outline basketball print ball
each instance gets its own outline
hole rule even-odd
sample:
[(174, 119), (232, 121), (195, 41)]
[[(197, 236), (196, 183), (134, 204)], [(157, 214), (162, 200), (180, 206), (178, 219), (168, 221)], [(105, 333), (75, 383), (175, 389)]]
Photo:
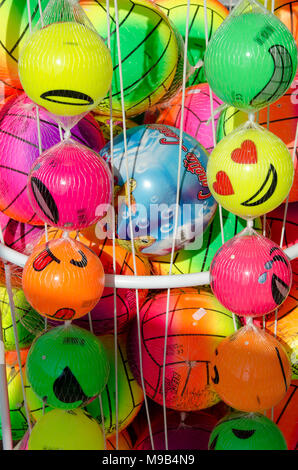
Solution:
[(282, 345), (273, 336), (254, 326), (247, 325), (221, 341), (214, 351), (211, 362), (211, 381), (215, 390), (224, 402), (233, 408), (241, 411), (252, 412), (264, 411), (276, 405), (285, 396), (291, 381), (291, 367), (286, 353)]
[[(204, 10), (205, 0), (190, 0), (189, 5), (188, 58), (191, 65), (195, 66), (199, 60), (203, 60), (206, 47), (205, 16)], [(186, 16), (188, 3), (187, 0), (161, 0), (153, 0), (156, 5), (167, 15), (169, 19), (177, 29), (185, 41)], [(207, 23), (206, 28), (208, 37), (206, 38), (209, 40), (227, 16), (229, 12), (227, 8), (217, 0), (206, 0), (206, 19)], [(207, 81), (202, 67), (193, 72), (193, 74), (188, 78), (187, 86), (190, 86)]]
[[(209, 290), (187, 288), (182, 290), (176, 289), (171, 290), (169, 307), (167, 347), (165, 371), (165, 407), (180, 411), (193, 411), (209, 407), (217, 403), (219, 399), (212, 386), (210, 363), (213, 352), (222, 338), (232, 333), (235, 329), (232, 314), (221, 306)], [(143, 370), (146, 393), (150, 398), (159, 404), (163, 405), (163, 393), (162, 376), (164, 352), (167, 303), (167, 291), (162, 291), (153, 295), (145, 301), (140, 312), (141, 332), (141, 347)], [(137, 322), (135, 319), (128, 337), (128, 357), (133, 374), (141, 384), (138, 330)]]
[[(168, 450), (180, 450), (185, 449), (208, 450), (208, 441), (212, 430), (216, 424), (217, 418), (207, 411), (209, 410), (189, 413), (184, 416), (171, 410), (167, 412), (167, 428)], [(165, 439), (165, 433), (163, 416), (160, 412), (152, 421), (152, 429), (154, 450), (166, 450)], [(138, 437), (134, 447), (135, 450), (152, 450), (151, 441), (148, 429), (144, 429)]]
[[(9, 247), (23, 254), (29, 255), (32, 251), (34, 246), (42, 235), (43, 231), (42, 227), (37, 227), (17, 221), (8, 217), (4, 213), (0, 212), (0, 224), (5, 244)], [(23, 271), (22, 267), (9, 263), (11, 276), (11, 282), (13, 287), (20, 288), (21, 286), (22, 271)], [(3, 262), (0, 260), (0, 285), (6, 286), (5, 271)]]
[(102, 264), (94, 252), (80, 242), (67, 238), (51, 240), (44, 245), (37, 245), (28, 259), (23, 270), (22, 284), (25, 295), (29, 303), (43, 316), (62, 321), (75, 319), (86, 314), (96, 305), (103, 291), (104, 285), (104, 273)]
[(129, 433), (125, 428), (121, 433), (118, 434), (118, 443), (117, 445), (116, 435), (108, 437), (106, 440), (106, 450), (132, 450), (133, 448), (131, 440)]
[[(120, 36), (125, 110), (127, 117), (133, 116), (142, 113), (161, 99), (171, 86), (177, 69), (178, 51), (178, 46), (175, 34), (165, 14), (149, 0), (119, 0), (118, 4), (119, 16), (119, 32)], [(122, 116), (121, 103), (119, 61), (117, 42), (115, 12), (114, 5), (110, 5), (110, 13), (111, 53), (113, 64), (112, 97), (112, 112), (114, 116)], [(105, 0), (80, 0), (80, 4), (98, 33), (107, 41), (107, 17)], [(96, 108), (103, 114), (109, 115), (109, 94)]]
[(297, 49), (295, 41), (287, 27), (275, 16), (261, 8), (254, 5), (251, 10), (241, 13), (235, 8), (232, 13), (223, 23), (210, 40), (205, 53), (204, 66), (207, 80), (215, 94), (226, 103), (248, 112), (253, 112), (263, 108), (276, 101), (288, 90), (295, 76), (297, 67)]
[[(7, 386), (9, 405), (9, 411), (10, 415), (12, 439), (15, 441), (22, 439), (28, 428), (26, 413), (24, 405), (24, 400), (22, 390), (22, 386), (20, 372), (20, 368), (17, 362), (17, 356), (15, 352), (10, 352), (10, 357), (7, 362), (6, 368)], [(1, 419), (0, 422), (0, 436), (3, 440), (3, 433)], [(21, 360), (26, 360), (23, 353)], [(24, 368), (22, 364), (22, 370), (24, 374)], [(26, 350), (25, 355), (28, 354)], [(11, 364), (7, 363), (11, 361)]]
[[(132, 372), (128, 363), (127, 352), (127, 334), (118, 335), (117, 352), (117, 368), (116, 370), (115, 351), (115, 339), (113, 335), (108, 335), (100, 336), (99, 338), (105, 348), (110, 365), (110, 372), (107, 384), (105, 389), (101, 395), (103, 414), (101, 412), (101, 408), (99, 398), (97, 398), (87, 405), (86, 409), (100, 424), (104, 423), (105, 432), (108, 437), (115, 435), (118, 424), (118, 432), (121, 432), (132, 422), (139, 412), (142, 406), (144, 398), (142, 389), (136, 380)], [(116, 396), (116, 389), (118, 392), (118, 423), (117, 420)]]
[[(114, 332), (114, 317), (115, 313), (114, 294), (114, 289), (106, 286), (98, 303), (90, 312), (93, 332), (97, 335), (110, 334)], [(137, 311), (137, 306), (136, 293), (135, 289), (116, 289), (116, 305), (117, 327), (118, 334), (125, 331), (129, 328), (130, 323), (135, 316)], [(116, 267), (116, 274), (134, 276), (134, 266), (132, 253), (127, 251), (119, 245), (115, 245)], [(113, 245), (111, 240), (106, 239), (97, 245), (97, 250), (100, 261), (102, 262), (105, 274), (114, 274), (113, 263)], [(135, 257), (136, 265), (136, 274), (140, 276), (144, 275), (149, 276), (151, 273), (151, 267), (148, 259), (140, 257), (137, 253)], [(141, 306), (148, 292), (148, 289), (138, 289), (138, 298), (139, 306)], [(79, 326), (89, 329), (89, 314), (88, 317), (83, 317), (76, 321)]]
[[(195, 138), (208, 152), (212, 152), (214, 145), (212, 123), (213, 122), (207, 123), (211, 115), (210, 90), (208, 84), (201, 84), (187, 88), (185, 94), (185, 102), (183, 126), (183, 131)], [(181, 91), (171, 102), (172, 105), (162, 110), (156, 121), (157, 124), (163, 124), (172, 126), (180, 129), (181, 117), (182, 93)], [(215, 111), (223, 102), (213, 95), (213, 110)], [(217, 114), (214, 119), (215, 125), (216, 126), (218, 118)]]
[[(298, 4), (297, 0), (274, 0), (274, 14), (285, 24), (292, 34), (297, 44), (298, 34), (298, 27), (297, 29), (298, 23)], [(269, 0), (267, 2), (267, 9), (272, 12), (273, 1)], [(263, 0), (259, 3), (264, 3), (264, 0)]]
[(288, 448), (290, 450), (297, 450), (298, 446), (298, 380), (292, 381), (286, 394), (283, 398), (274, 408), (273, 413), (274, 421), (282, 432), (287, 442)]
[[(0, 210), (6, 215), (20, 222), (29, 223), (33, 225), (43, 225), (44, 223), (32, 208), (27, 195), (27, 179), (32, 166), (39, 155), (38, 129), (36, 119), (36, 108), (32, 101), (23, 93), (20, 97), (16, 97), (6, 103), (0, 111), (0, 159), (1, 163), (0, 182)], [(91, 115), (86, 115), (71, 131), (72, 139), (98, 152), (104, 144), (104, 139), (97, 123)], [(46, 150), (60, 142), (60, 137), (58, 124), (52, 120), (44, 110), (39, 109), (42, 150)]]
[[(28, 2), (25, 0), (5, 0), (0, 3), (0, 98), (2, 99), (13, 94), (22, 92), (22, 88), (18, 74), (18, 62), (20, 50), (27, 39), (29, 34), (29, 16), (33, 29), (40, 18), (39, 1), (37, 0), (30, 1), (30, 17), (27, 8)], [(49, 2), (49, 0), (41, 0), (40, 5), (43, 11)]]
[[(13, 298), (15, 313), (15, 319), (17, 328), (18, 344), (20, 349), (26, 348), (31, 345), (35, 337), (35, 333), (32, 333), (32, 328), (28, 329), (26, 327), (29, 323), (35, 330), (40, 323), (44, 323), (42, 318), (31, 306), (26, 299), (24, 292), (20, 289), (13, 289)], [(11, 311), (7, 289), (4, 287), (0, 287), (0, 310), (2, 327), (3, 341), (6, 350), (16, 350), (16, 343), (13, 326)]]

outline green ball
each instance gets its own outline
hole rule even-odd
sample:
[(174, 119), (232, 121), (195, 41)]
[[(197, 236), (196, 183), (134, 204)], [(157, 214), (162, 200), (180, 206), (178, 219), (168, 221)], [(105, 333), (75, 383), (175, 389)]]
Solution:
[[(178, 58), (178, 46), (175, 34), (165, 14), (149, 0), (118, 0), (119, 30), (121, 49), (122, 73), (126, 116), (131, 117), (142, 113), (158, 102), (170, 88), (176, 74)], [(114, 5), (110, 5), (111, 53), (113, 64), (112, 95), (112, 111), (114, 116), (122, 116), (121, 95), (121, 84), (119, 68), (119, 57), (117, 41), (115, 10)], [(80, 0), (80, 4), (98, 33), (107, 43), (107, 23), (106, 0)], [(109, 93), (99, 105), (97, 109), (103, 114), (109, 115)]]
[(277, 425), (265, 416), (261, 414), (253, 413), (248, 414), (239, 412), (234, 412), (222, 419), (215, 427), (210, 435), (209, 446), (209, 450), (287, 450), (287, 445), (283, 435)]
[[(36, 335), (32, 333), (32, 330), (27, 328), (25, 325), (34, 325), (40, 323), (42, 317), (35, 311), (27, 301), (23, 290), (19, 290), (13, 289), (13, 299), (15, 307), (16, 322), (19, 345), (21, 349), (30, 346)], [(14, 333), (8, 294), (6, 287), (0, 287), (0, 311), (2, 318), (2, 323), (3, 339), (6, 350), (11, 351), (16, 349)]]
[[(14, 441), (22, 439), (28, 428), (28, 425), (24, 405), (24, 401), (21, 382), (20, 370), (18, 366), (6, 365), (6, 371), (8, 390), (9, 405), (11, 426), (12, 438)], [(0, 419), (0, 439), (2, 439), (2, 431), (1, 416)], [(24, 367), (23, 370), (24, 373)]]
[(103, 344), (91, 333), (71, 324), (56, 327), (38, 337), (33, 343), (28, 354), (26, 369), (27, 378), (33, 390), (44, 403), (56, 408), (73, 409), (86, 404), (95, 396), (101, 393), (107, 382), (109, 371), (109, 364)]
[[(126, 335), (118, 335), (118, 350), (117, 359), (118, 365), (117, 369), (118, 395), (118, 428), (119, 432), (127, 427), (139, 412), (143, 402), (143, 394), (142, 389), (134, 377), (127, 362), (126, 341)], [(116, 433), (116, 395), (115, 364), (114, 339), (114, 335), (106, 335), (100, 337), (106, 349), (111, 367), (110, 373), (107, 385), (101, 396), (103, 409), (105, 433), (110, 436)], [(102, 418), (99, 399), (95, 399), (87, 406), (86, 410), (101, 424)]]
[(248, 112), (256, 111), (278, 100), (288, 89), (295, 76), (297, 65), (297, 48), (293, 37), (285, 25), (274, 15), (257, 12), (251, 12), (227, 18), (213, 36), (206, 50), (204, 65), (207, 81), (216, 95), (226, 103)]

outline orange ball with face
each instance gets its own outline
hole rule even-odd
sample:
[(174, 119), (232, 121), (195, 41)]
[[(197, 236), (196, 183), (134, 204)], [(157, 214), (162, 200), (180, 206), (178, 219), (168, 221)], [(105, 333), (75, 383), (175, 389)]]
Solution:
[(101, 261), (88, 247), (77, 241), (66, 238), (52, 240), (43, 245), (37, 245), (28, 259), (23, 270), (22, 284), (24, 292), (29, 303), (43, 316), (62, 321), (79, 318), (89, 312), (98, 302), (102, 294), (104, 286), (104, 272)]

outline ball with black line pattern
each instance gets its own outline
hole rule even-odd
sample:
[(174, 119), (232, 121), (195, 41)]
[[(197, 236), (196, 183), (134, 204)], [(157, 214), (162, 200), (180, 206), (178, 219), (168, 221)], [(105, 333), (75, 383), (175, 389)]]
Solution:
[(110, 368), (104, 345), (93, 334), (74, 325), (63, 325), (47, 331), (38, 337), (31, 346), (26, 363), (26, 376), (32, 389), (44, 404), (56, 408), (61, 408), (67, 410), (74, 409), (84, 405), (103, 391), (107, 382)]
[(278, 426), (265, 416), (259, 413), (252, 413), (232, 412), (217, 423), (211, 434), (209, 441), (209, 450), (287, 450), (287, 445), (284, 437)]
[[(165, 391), (165, 407), (180, 411), (193, 411), (207, 408), (219, 402), (220, 398), (212, 386), (211, 377), (212, 370), (210, 366), (213, 351), (218, 345), (221, 339), (231, 334), (235, 328), (231, 312), (220, 305), (209, 289), (203, 288), (171, 289), (168, 312), (167, 346), (165, 362), (165, 377), (163, 389), (163, 373), (167, 303), (167, 290), (161, 291), (148, 296), (140, 311), (142, 367), (146, 393), (156, 403), (163, 405), (164, 400), (163, 391)], [(128, 358), (131, 369), (139, 384), (142, 383), (139, 348), (137, 319), (135, 319), (128, 336)], [(235, 325), (240, 325), (237, 319)]]
[[(25, 348), (31, 345), (36, 335), (31, 331), (44, 327), (44, 322), (42, 318), (31, 306), (26, 299), (24, 292), (20, 289), (12, 289), (15, 314), (15, 318), (18, 337), (18, 345), (20, 349)], [(8, 292), (6, 287), (0, 287), (0, 311), (2, 323), (2, 330), (4, 346), (6, 350), (16, 350), (16, 344), (13, 327), (13, 322), (12, 318)], [(29, 329), (25, 327), (28, 325)]]
[(228, 337), (222, 340), (215, 349), (211, 361), (211, 382), (214, 390), (226, 404), (235, 409), (246, 412), (262, 412), (278, 404), (287, 392), (291, 382), (291, 366), (285, 350), (282, 345), (276, 338), (253, 325), (246, 325)]
[[(18, 364), (7, 364), (6, 367), (7, 387), (9, 403), (9, 411), (11, 427), (12, 439), (15, 441), (21, 439), (24, 435), (28, 429), (28, 425), (22, 390), (22, 385), (20, 371)], [(0, 439), (3, 439), (3, 433), (1, 419), (0, 420)], [(23, 372), (24, 374), (24, 367)]]
[(204, 67), (208, 83), (216, 95), (226, 103), (248, 112), (254, 112), (265, 107), (279, 99), (289, 88), (295, 76), (297, 67), (297, 49), (295, 41), (289, 30), (279, 19), (262, 7), (254, 5), (242, 12), (243, 7), (240, 3), (224, 22), (211, 39), (206, 49)]
[[(36, 105), (23, 93), (18, 97), (7, 99), (0, 112), (0, 210), (7, 216), (17, 221), (34, 225), (44, 225), (44, 221), (38, 216), (31, 206), (27, 193), (27, 181), (30, 170), (39, 155), (39, 141), (36, 110)], [(104, 146), (104, 139), (98, 124), (90, 113), (71, 129), (71, 138), (97, 152)], [(40, 135), (43, 152), (60, 142), (59, 126), (44, 109), (39, 108)]]
[[(199, 60), (203, 60), (206, 47), (205, 21), (204, 0), (190, 0), (189, 5), (189, 15), (188, 58), (191, 65), (195, 66)], [(185, 34), (188, 0), (153, 0), (156, 5), (164, 12), (185, 40)], [(216, 0), (206, 0), (206, 15), (207, 23), (206, 27), (207, 33), (207, 39), (209, 40), (229, 14), (228, 10), (223, 4)], [(201, 67), (194, 71), (188, 79), (186, 86), (189, 87), (206, 81), (204, 69)]]
[[(28, 4), (27, 0), (1, 0), (0, 3), (0, 95), (1, 99), (12, 95), (16, 93), (22, 93), (22, 88), (18, 74), (18, 63), (19, 53), (29, 34), (29, 13), (27, 9)], [(39, 0), (30, 0), (30, 9), (31, 17), (30, 19), (33, 29), (40, 18), (39, 5)], [(41, 0), (40, 4), (43, 12), (50, 0)]]
[[(127, 117), (134, 116), (142, 113), (155, 104), (166, 94), (172, 84), (176, 73), (178, 60), (178, 43), (174, 32), (165, 14), (149, 0), (118, 0), (119, 30), (121, 49), (121, 61), (125, 112)], [(121, 97), (121, 83), (117, 39), (115, 9), (112, 3), (110, 7), (111, 52), (113, 63), (112, 98), (112, 112), (114, 116), (122, 116)], [(80, 0), (80, 4), (97, 31), (107, 43), (107, 23), (106, 0)], [(109, 115), (109, 93), (96, 109), (103, 114)]]
[[(117, 354), (117, 380), (116, 377), (116, 368), (114, 343), (114, 335), (105, 335), (99, 337), (106, 350), (111, 368), (107, 384), (101, 396), (102, 402), (103, 415), (102, 417), (100, 402), (98, 398), (87, 405), (86, 409), (100, 424), (104, 421), (105, 432), (107, 437), (115, 436), (117, 427), (119, 432), (125, 429), (134, 419), (142, 407), (144, 397), (142, 389), (132, 373), (127, 358), (127, 334), (118, 335)], [(118, 421), (117, 421), (116, 398), (116, 393), (118, 397)]]

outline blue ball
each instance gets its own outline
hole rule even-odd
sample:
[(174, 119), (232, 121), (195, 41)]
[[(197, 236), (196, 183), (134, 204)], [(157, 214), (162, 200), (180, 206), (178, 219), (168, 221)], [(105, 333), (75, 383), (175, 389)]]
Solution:
[[(141, 254), (149, 256), (164, 255), (171, 252), (176, 218), (176, 201), (179, 155), (179, 143), (180, 131), (172, 126), (156, 124), (149, 124), (132, 128), (127, 131), (127, 164), (125, 157), (123, 133), (115, 138), (113, 150), (113, 167), (115, 178), (116, 235), (119, 243), (127, 249), (131, 248), (131, 232), (129, 212), (129, 191), (130, 197), (132, 228), (136, 251)], [(199, 249), (203, 239), (202, 235), (214, 216), (217, 207), (217, 203), (212, 196), (207, 185), (206, 171), (208, 155), (205, 149), (191, 136), (183, 132), (179, 185), (178, 221), (175, 242), (175, 251), (187, 247)], [(109, 143), (101, 150), (100, 155), (111, 164), (111, 148)]]

